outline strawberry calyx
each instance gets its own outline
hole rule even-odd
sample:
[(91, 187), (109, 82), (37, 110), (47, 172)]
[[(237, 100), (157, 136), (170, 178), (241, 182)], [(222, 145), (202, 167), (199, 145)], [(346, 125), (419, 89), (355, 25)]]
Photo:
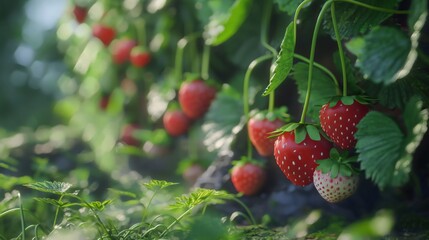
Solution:
[(249, 158), (246, 156), (242, 156), (240, 160), (236, 160), (232, 161), (232, 165), (235, 167), (238, 167), (243, 166), (250, 163), (251, 164), (255, 165), (259, 167), (264, 168), (265, 166), (265, 162), (263, 162), (260, 160), (253, 159)]
[(289, 123), (278, 129), (278, 130), (274, 131), (270, 137), (275, 137), (280, 135), (286, 132), (290, 132), (294, 131), (295, 141), (298, 145), (299, 144), (304, 141), (307, 135), (309, 136), (311, 140), (318, 141), (319, 141), (323, 138), (329, 140), (329, 139), (319, 126), (315, 124), (304, 123), (300, 123), (292, 122), (294, 123)]
[(264, 120), (266, 119), (270, 121), (280, 120), (284, 122), (289, 122), (290, 120), (290, 116), (287, 112), (287, 108), (285, 107), (281, 107), (279, 108), (273, 109), (272, 111), (266, 110), (256, 110), (258, 109), (253, 110), (250, 114), (251, 118), (258, 120)]
[(357, 156), (349, 156), (347, 151), (340, 152), (335, 148), (330, 149), (330, 157), (326, 159), (315, 160), (319, 164), (316, 170), (320, 170), (323, 174), (330, 173), (331, 178), (335, 178), (339, 175), (347, 177), (350, 177), (354, 175), (357, 175), (359, 171), (354, 167), (353, 168), (352, 164), (357, 162)]
[(354, 95), (352, 96), (336, 96), (332, 97), (329, 101), (329, 107), (331, 108), (336, 106), (337, 104), (337, 103), (341, 101), (343, 104), (348, 106), (351, 105), (356, 101), (360, 103), (365, 105), (370, 104), (370, 102), (375, 100), (363, 95)]
[(200, 80), (200, 81), (204, 81), (204, 82), (207, 86), (212, 87), (216, 89), (218, 89), (218, 83), (215, 81), (211, 79), (206, 79), (202, 78), (200, 74), (194, 73), (185, 73), (184, 76), (184, 80), (183, 78), (182, 84), (189, 83)]

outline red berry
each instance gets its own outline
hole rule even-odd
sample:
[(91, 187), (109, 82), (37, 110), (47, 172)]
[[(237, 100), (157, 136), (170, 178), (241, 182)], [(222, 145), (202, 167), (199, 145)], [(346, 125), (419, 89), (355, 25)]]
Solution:
[(335, 107), (329, 107), (329, 103), (323, 105), (319, 113), (320, 123), (323, 130), (332, 141), (342, 149), (346, 150), (353, 149), (355, 146), (357, 141), (354, 137), (354, 135), (357, 130), (356, 126), (360, 121), (369, 111), (369, 106), (362, 104), (355, 100), (351, 105), (345, 105), (341, 100), (336, 103)]
[(276, 139), (274, 138), (270, 138), (270, 134), (274, 131), (281, 127), (285, 123), (278, 119), (271, 121), (265, 118), (261, 119), (255, 117), (251, 117), (248, 123), (248, 132), (250, 140), (255, 147), (259, 155), (266, 157), (273, 155), (274, 143)]
[(143, 48), (141, 47), (134, 47), (131, 52), (130, 59), (131, 63), (136, 67), (144, 67), (150, 62), (151, 58), (151, 54)]
[(315, 170), (313, 176), (315, 186), (317, 190), (322, 197), (329, 202), (334, 203), (341, 201), (351, 196), (356, 191), (358, 184), (358, 175), (353, 175), (349, 177), (340, 175), (340, 174), (333, 178), (331, 176), (331, 172), (324, 173), (320, 170)]
[(215, 88), (208, 86), (204, 81), (200, 80), (194, 80), (192, 81), (183, 83), (179, 91), (179, 102), (184, 113), (191, 119), (195, 119), (199, 118), (204, 115), (210, 106), (212, 101), (216, 97), (216, 92)]
[(244, 164), (240, 164), (233, 167), (231, 174), (231, 180), (234, 186), (237, 191), (246, 195), (253, 195), (259, 192), (265, 183), (266, 179), (266, 173), (264, 169), (258, 165), (251, 163), (246, 163)]
[(197, 164), (193, 164), (187, 168), (186, 169), (183, 173), (182, 175), (185, 180), (188, 184), (193, 185), (197, 180), (204, 172), (205, 171), (203, 167), (201, 165)]
[(325, 159), (329, 157), (330, 150), (333, 144), (323, 137), (318, 141), (312, 140), (307, 134), (304, 140), (300, 143), (296, 143), (295, 138), (295, 131), (290, 132), (284, 132), (282, 135), (278, 136), (274, 144), (274, 154), (277, 164), (287, 178), (294, 184), (300, 186), (305, 186), (313, 182), (313, 175), (315, 168), (319, 165), (314, 161), (322, 159)]
[(190, 124), (190, 121), (188, 117), (180, 110), (174, 110), (172, 111), (168, 111), (164, 114), (163, 118), (163, 122), (165, 130), (171, 135), (174, 136), (178, 136), (183, 134), (187, 132)]
[(83, 23), (85, 21), (87, 14), (87, 8), (75, 5), (73, 9), (73, 13), (77, 22), (79, 23)]
[(110, 44), (115, 37), (116, 35), (116, 30), (108, 26), (103, 25), (99, 24), (95, 24), (94, 26), (93, 24), (92, 30), (93, 36), (101, 40), (104, 45), (107, 46)]
[(112, 55), (114, 63), (118, 64), (122, 64), (129, 60), (131, 51), (137, 43), (133, 40), (127, 39), (122, 39), (114, 42), (112, 46)]
[(136, 124), (126, 124), (122, 130), (121, 136), (121, 140), (124, 144), (133, 146), (137, 146), (140, 145), (140, 141), (133, 136), (133, 135), (135, 131), (140, 129), (140, 127)]

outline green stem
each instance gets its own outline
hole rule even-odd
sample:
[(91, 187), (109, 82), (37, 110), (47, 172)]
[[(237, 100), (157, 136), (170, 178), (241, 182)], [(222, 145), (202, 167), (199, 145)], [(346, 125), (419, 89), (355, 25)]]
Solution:
[[(60, 208), (59, 205), (56, 209), (56, 210), (55, 214), (52, 228), (56, 228), (55, 227), (59, 213)], [(61, 195), (59, 199), (59, 201), (63, 201), (62, 200), (64, 196), (65, 195)]]
[(149, 200), (145, 208), (145, 211), (142, 218), (142, 222), (146, 219), (147, 213), (147, 209), (148, 211), (149, 207), (155, 196), (158, 192), (159, 189), (158, 189), (154, 191), (153, 194)]
[(248, 207), (241, 201), (237, 198), (232, 198), (232, 200), (234, 200), (236, 202), (245, 210), (251, 221), (252, 225), (256, 225), (256, 221), (252, 213)]
[(332, 1), (333, 0), (328, 0), (323, 6), (318, 16), (315, 27), (313, 33), (311, 47), (309, 61), (308, 83), (306, 96), (302, 113), (300, 121), (300, 123), (305, 123), (305, 120), (306, 114), (308, 110), (311, 93), (311, 88), (313, 71), (314, 59), (316, 45), (318, 34), (323, 18), (323, 16)]
[[(268, 30), (271, 17), (272, 9), (272, 0), (267, 0), (265, 4), (261, 26), (261, 36), (260, 40), (262, 45), (269, 51), (272, 53), (273, 57), (272, 63), (273, 62), (275, 61), (274, 57), (278, 54), (277, 50), (271, 46), (268, 42)], [(273, 112), (274, 108), (275, 100), (275, 95), (274, 91), (269, 94), (268, 111), (269, 112)], [(270, 70), (270, 80), (272, 75), (271, 67)]]
[(201, 75), (201, 77), (205, 80), (207, 80), (209, 77), (209, 71), (210, 53), (211, 48), (209, 45), (205, 44), (204, 45), (204, 46), (202, 58)]
[(332, 22), (338, 47), (339, 54), (341, 66), (342, 73), (343, 93), (342, 91), (343, 96), (347, 96), (347, 75), (345, 61), (345, 57), (342, 45), (341, 39), (336, 18), (335, 9), (335, 2), (332, 2), (331, 7), (331, 14)]
[[(336, 91), (339, 96), (341, 93), (339, 86), (339, 85), (338, 81), (333, 73), (328, 69), (322, 65), (316, 62), (314, 62), (314, 66), (316, 67), (327, 74), (332, 80), (334, 83), (336, 87)], [(310, 63), (309, 59), (301, 55), (294, 53), (294, 57), (297, 59), (307, 63), (308, 64)]]
[(313, 0), (304, 0), (297, 8), (295, 12), (294, 19), (293, 18), (294, 35), (294, 45), (296, 42), (297, 30), (297, 26), (298, 18), (299, 14), (302, 9), (305, 6)]
[(23, 240), (25, 240), (25, 223), (24, 212), (22, 203), (22, 199), (20, 193), (18, 192), (19, 203), (20, 207), (20, 211), (21, 225), (21, 229), (22, 233), (21, 235)]
[(191, 207), (187, 210), (176, 219), (163, 231), (159, 237), (160, 238), (161, 238), (166, 235), (171, 228), (176, 224), (191, 211), (195, 207)]
[(335, 2), (343, 2), (352, 4), (366, 8), (376, 11), (389, 13), (394, 14), (408, 14), (411, 12), (407, 10), (402, 10), (388, 9), (380, 7), (374, 6), (360, 2), (353, 0), (332, 0)]
[(183, 68), (183, 61), (184, 49), (188, 43), (188, 41), (186, 38), (182, 38), (177, 42), (177, 46), (175, 58), (175, 75), (176, 87), (179, 87), (182, 80)]
[(271, 17), (272, 8), (273, 4), (272, 5), (272, 0), (267, 0), (265, 4), (264, 9), (262, 21), (261, 26), (261, 35), (260, 40), (262, 45), (275, 56), (278, 54), (276, 49), (271, 46), (268, 42), (268, 30), (269, 24)]
[(135, 27), (137, 35), (137, 42), (142, 46), (149, 47), (147, 46), (146, 35), (147, 37), (146, 30), (146, 25), (145, 20), (144, 20), (140, 18), (139, 19), (135, 21)]
[[(249, 91), (250, 77), (255, 67), (260, 63), (271, 58), (273, 58), (273, 54), (269, 54), (258, 57), (250, 63), (246, 72), (245, 75), (243, 83), (243, 109), (246, 120), (247, 124), (250, 118), (249, 113)], [(248, 159), (252, 159), (252, 151), (250, 139), (248, 138), (248, 149), (247, 155)]]

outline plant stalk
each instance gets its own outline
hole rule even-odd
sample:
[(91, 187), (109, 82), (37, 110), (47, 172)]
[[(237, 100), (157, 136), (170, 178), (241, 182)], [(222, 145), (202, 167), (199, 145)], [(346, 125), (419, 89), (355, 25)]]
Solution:
[(318, 16), (315, 27), (313, 33), (311, 47), (309, 61), (308, 83), (306, 95), (303, 109), (300, 121), (299, 123), (305, 123), (305, 120), (309, 105), (310, 98), (311, 94), (311, 89), (313, 70), (315, 51), (318, 34), (320, 27), (322, 22), (323, 16), (329, 6), (330, 3), (331, 5), (332, 0), (328, 0), (323, 6)]
[(342, 76), (343, 90), (342, 94), (343, 96), (347, 96), (348, 92), (347, 91), (348, 87), (347, 86), (348, 82), (347, 81), (347, 75), (345, 61), (345, 57), (342, 44), (341, 38), (338, 27), (335, 11), (335, 2), (331, 2), (331, 14), (332, 22), (338, 47), (339, 54), (341, 66)]

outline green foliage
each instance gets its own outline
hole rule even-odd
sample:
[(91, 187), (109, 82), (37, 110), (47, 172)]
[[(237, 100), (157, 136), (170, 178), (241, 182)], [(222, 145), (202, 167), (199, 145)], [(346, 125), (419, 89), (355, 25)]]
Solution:
[[(347, 39), (355, 37), (366, 33), (373, 28), (377, 26), (389, 17), (391, 14), (380, 11), (372, 10), (358, 5), (345, 2), (335, 2), (335, 6), (336, 14), (340, 35), (342, 39)], [(387, 9), (396, 9), (398, 4), (399, 0), (382, 1), (374, 0), (359, 0), (359, 2), (373, 6), (380, 7)], [(330, 10), (329, 10), (324, 19), (324, 29), (328, 31), (331, 35), (334, 40), (335, 36), (334, 30), (332, 24)]]
[(221, 92), (218, 93), (216, 99), (213, 101), (209, 110), (205, 117), (205, 121), (202, 127), (206, 137), (204, 143), (209, 151), (217, 151), (226, 150), (230, 148), (237, 135), (245, 125), (245, 119), (243, 116), (243, 108), (240, 94), (228, 85), (224, 85)]
[(358, 221), (347, 227), (343, 231), (338, 238), (340, 240), (349, 239), (353, 240), (364, 239), (380, 238), (385, 236), (390, 233), (393, 228), (394, 224), (394, 220), (393, 213), (387, 210), (380, 210), (376, 215), (371, 218)]
[(172, 208), (180, 208), (189, 209), (201, 204), (220, 204), (224, 203), (226, 199), (232, 199), (233, 195), (228, 193), (224, 191), (218, 191), (210, 189), (207, 189), (199, 188), (192, 192), (188, 195), (183, 195), (181, 196), (176, 198), (176, 200), (175, 204), (171, 205)]
[(287, 14), (292, 15), (294, 15), (296, 8), (304, 1), (302, 0), (274, 0), (274, 1), (278, 6), (278, 7), (280, 10), (281, 11), (287, 12)]
[(408, 26), (409, 28), (414, 30), (414, 31), (418, 30), (419, 31), (422, 26), (421, 26), (425, 21), (427, 17), (428, 11), (428, 2), (424, 0), (411, 0), (410, 14), (408, 18)]
[(389, 84), (397, 80), (398, 78), (403, 77), (403, 73), (407, 60), (409, 52), (411, 51), (411, 43), (409, 38), (402, 32), (396, 28), (388, 27), (378, 27), (363, 37), (356, 38), (350, 41), (347, 45), (348, 49), (354, 53), (358, 58), (356, 65), (359, 67), (364, 76), (376, 83), (380, 83)]
[(226, 11), (224, 6), (228, 5), (222, 2), (223, 1), (218, 1), (218, 5), (223, 6), (219, 8), (224, 11), (215, 12), (210, 18), (210, 22), (206, 26), (204, 31), (204, 35), (207, 44), (212, 45), (218, 45), (226, 41), (236, 33), (245, 20), (247, 16), (252, 3), (252, 0), (235, 0), (234, 4)]
[(263, 94), (265, 96), (266, 96), (273, 92), (286, 78), (289, 74), (292, 69), (295, 47), (295, 35), (294, 26), (291, 22), (286, 29), (285, 34), (280, 47), (280, 51), (274, 64), (274, 68), (273, 73), (270, 79), (270, 82)]
[(427, 130), (427, 110), (421, 110), (421, 104), (418, 99), (414, 98), (409, 101), (404, 111), (407, 117), (405, 123), (407, 132), (405, 135), (396, 123), (392, 119), (381, 113), (377, 112), (371, 112), (366, 115), (357, 126), (358, 130), (355, 135), (358, 140), (356, 148), (359, 155), (358, 159), (361, 163), (361, 167), (365, 172), (366, 177), (374, 181), (381, 189), (390, 186), (400, 186), (408, 181), (411, 166), (412, 154), (421, 141), (423, 135)]
[(38, 191), (50, 193), (58, 195), (62, 195), (66, 193), (72, 186), (70, 183), (60, 182), (55, 182), (46, 181), (42, 182), (38, 182), (26, 184), (24, 185), (27, 187)]
[[(334, 83), (331, 78), (327, 76), (324, 72), (316, 68), (313, 69), (313, 74), (312, 89), (313, 89), (310, 100), (308, 112), (314, 122), (319, 122), (318, 117), (319, 111), (322, 105), (327, 103), (330, 99), (332, 97), (336, 95), (336, 87)], [(308, 64), (304, 63), (298, 63), (294, 65), (293, 77), (295, 80), (298, 87), (299, 99), (300, 103), (304, 103), (305, 98), (307, 90), (308, 82)]]
[(151, 180), (147, 183), (143, 183), (143, 186), (148, 189), (153, 191), (166, 188), (172, 186), (179, 184), (177, 183), (170, 182), (163, 180)]

